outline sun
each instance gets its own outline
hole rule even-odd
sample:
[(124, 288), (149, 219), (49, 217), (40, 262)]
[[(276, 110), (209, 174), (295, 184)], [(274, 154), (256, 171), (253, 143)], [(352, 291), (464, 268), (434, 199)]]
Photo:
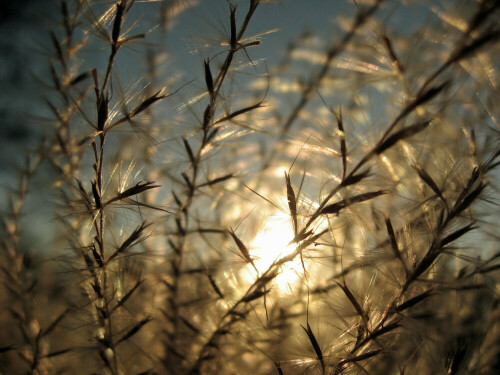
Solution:
[[(298, 244), (290, 244), (294, 237), (294, 234), (291, 221), (289, 216), (283, 213), (278, 211), (267, 219), (262, 229), (255, 237), (251, 243), (251, 254), (254, 259), (255, 265), (259, 272), (264, 272), (277, 260), (293, 252)], [(284, 293), (291, 292), (299, 279), (300, 275), (303, 271), (300, 259), (296, 259), (287, 263), (282, 266), (278, 275), (275, 280), (280, 292)]]

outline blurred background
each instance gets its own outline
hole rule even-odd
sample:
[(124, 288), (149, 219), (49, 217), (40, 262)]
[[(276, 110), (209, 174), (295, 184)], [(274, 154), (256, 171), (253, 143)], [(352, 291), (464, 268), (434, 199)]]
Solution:
[[(53, 48), (49, 31), (59, 29), (60, 2), (56, 0), (35, 0), (9, 1), (1, 0), (0, 17), (0, 150), (0, 185), (7, 194), (1, 194), (0, 203), (2, 210), (6, 207), (8, 193), (15, 185), (19, 169), (24, 168), (27, 152), (40, 146), (44, 135), (51, 131), (51, 115), (46, 100), (52, 97), (49, 64)], [(144, 88), (144, 81), (159, 79), (154, 87), (167, 86), (172, 90), (183, 88), (161, 111), (164, 118), (175, 118), (189, 111), (184, 105), (204, 90), (203, 60), (213, 55), (228, 36), (228, 2), (221, 0), (210, 1), (190, 0), (161, 0), (161, 12), (157, 12), (158, 2), (138, 2), (134, 9), (140, 21), (137, 30), (147, 33), (147, 39), (119, 52), (127, 57), (119, 59), (116, 76), (120, 77), (120, 84), (124, 89)], [(342, 0), (338, 1), (322, 0), (278, 0), (264, 2), (246, 33), (252, 35), (266, 31), (260, 36), (261, 46), (249, 50), (249, 57), (256, 74), (273, 76), (279, 71), (280, 77), (275, 81), (249, 79), (253, 86), (245, 86), (245, 77), (240, 77), (242, 84), (239, 89), (257, 92), (262, 97), (270, 90), (274, 115), (286, 119), (288, 108), (296, 102), (300, 86), (309, 80), (323, 63), (325, 50), (342, 37), (358, 7), (363, 1)], [(26, 225), (23, 238), (45, 248), (53, 233), (51, 183), (54, 170), (46, 166), (34, 178), (33, 187), (26, 203), (26, 211), (31, 213), (27, 220), (38, 225)], [(414, 34), (416, 28), (436, 19), (437, 15), (429, 10), (440, 6), (438, 1), (404, 1), (404, 6), (398, 1), (390, 1), (375, 16), (392, 32), (401, 36)], [(82, 69), (101, 68), (107, 46), (103, 43), (85, 52)], [(386, 104), (376, 91), (369, 93), (374, 119), (383, 121), (380, 116)], [(355, 98), (345, 96), (344, 92), (323, 92), (330, 98), (335, 98), (337, 105), (356, 106)], [(347, 58), (340, 62), (340, 71), (374, 69), (369, 66), (358, 66)], [(329, 116), (322, 102), (317, 98), (309, 107), (312, 111), (321, 110)], [(247, 6), (246, 1), (236, 1), (240, 14)], [(149, 77), (143, 76), (145, 65), (149, 66)], [(95, 4), (106, 6), (113, 2), (103, 1)], [(154, 24), (161, 24), (158, 28), (149, 28)], [(150, 54), (143, 54), (145, 45)]]

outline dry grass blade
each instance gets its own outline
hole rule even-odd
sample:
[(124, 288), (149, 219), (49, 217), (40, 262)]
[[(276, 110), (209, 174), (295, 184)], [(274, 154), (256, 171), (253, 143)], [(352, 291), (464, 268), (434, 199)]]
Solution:
[(172, 195), (174, 199), (174, 200), (181, 211), (183, 210), (183, 204), (179, 197), (178, 196), (175, 192), (176, 191), (172, 191)]
[(96, 182), (92, 181), (91, 180), (92, 193), (93, 195), (96, 208), (99, 209), (101, 208), (101, 199), (100, 194), (98, 191)]
[(451, 56), (449, 60), (448, 65), (450, 65), (456, 62), (466, 58), (472, 54), (479, 49), (490, 43), (495, 42), (500, 36), (500, 32), (497, 30), (489, 30), (476, 39), (474, 39), (471, 43), (467, 44), (460, 49), (456, 51), (456, 53)]
[(235, 111), (214, 122), (214, 125), (228, 121), (233, 119), (241, 115), (254, 110), (262, 107), (262, 102), (258, 102), (258, 103), (251, 105)]
[(394, 229), (390, 220), (390, 218), (386, 218), (385, 220), (386, 226), (387, 231), (391, 245), (391, 249), (392, 248), (394, 253), (397, 258), (401, 263), (404, 269), (407, 276), (409, 275), (409, 271), (399, 248), (394, 230)]
[(381, 349), (376, 349), (359, 355), (350, 357), (345, 359), (341, 361), (341, 364), (344, 364), (357, 362), (371, 358), (377, 355), (383, 351), (382, 347)]
[(40, 337), (42, 337), (46, 336), (52, 332), (57, 326), (67, 315), (71, 310), (68, 308), (67, 308), (45, 329), (40, 333)]
[[(97, 69), (93, 67), (92, 71), (91, 71), (94, 83), (94, 89), (96, 96), (96, 98), (98, 98), (100, 97), (100, 89), (98, 76)], [(99, 103), (98, 99), (97, 100), (97, 107), (99, 107)]]
[(325, 374), (325, 365), (322, 351), (314, 334), (308, 322), (307, 323), (307, 329), (303, 326), (301, 325), (302, 329), (303, 328), (307, 335), (312, 346), (321, 365), (323, 374)]
[(342, 285), (340, 282), (335, 281), (335, 282), (342, 290), (352, 305), (355, 309), (356, 313), (362, 318), (365, 328), (367, 328), (368, 320), (368, 315), (367, 313), (358, 302), (357, 300), (345, 283), (345, 280)]
[(280, 363), (275, 361), (274, 364), (279, 375), (284, 375), (283, 371), (281, 367)]
[(305, 232), (304, 231), (300, 231), (293, 239), (294, 240), (290, 241), (289, 245), (296, 243), (298, 243), (306, 239), (312, 235), (314, 231), (310, 230)]
[(123, 0), (116, 4), (116, 10), (115, 17), (112, 30), (112, 39), (113, 45), (116, 45), (118, 42), (120, 34), (125, 8), (125, 4)]
[(391, 147), (399, 141), (410, 137), (424, 130), (430, 125), (430, 121), (423, 121), (425, 122), (418, 123), (398, 131), (380, 143), (374, 150), (374, 154), (380, 154), (386, 150)]
[(103, 131), (105, 127), (105, 125), (108, 119), (109, 105), (109, 103), (110, 99), (108, 95), (106, 95), (101, 98), (103, 99), (98, 99), (97, 128), (98, 131)]
[(123, 201), (127, 204), (134, 205), (139, 207), (143, 207), (158, 211), (164, 212), (169, 214), (173, 214), (173, 212), (163, 208), (159, 207), (156, 205), (152, 205), (132, 199), (133, 198), (125, 198)]
[[(97, 250), (94, 244), (92, 244), (91, 249), (93, 256), (95, 260), (100, 268), (104, 267), (104, 263), (101, 255)], [(100, 247), (101, 249), (102, 247), (102, 245), (97, 241)]]
[(256, 271), (258, 273), (259, 273), (250, 254), (248, 249), (244, 243), (239, 239), (232, 229), (231, 228), (229, 232), (237, 246), (244, 259), (246, 262), (251, 264)]
[(470, 192), (477, 181), (479, 181), (481, 174), (480, 175), (480, 170), (478, 167), (474, 167), (468, 180), (466, 185), (462, 190), (459, 196), (456, 200), (455, 205), (455, 207), (459, 207), (458, 206)]
[(263, 195), (258, 192), (255, 190), (251, 188), (245, 184), (244, 185), (245, 187), (253, 193), (277, 209), (279, 209), (279, 207), (274, 203)]
[(209, 61), (204, 59), (205, 82), (209, 93), (213, 98), (214, 92), (214, 84), (212, 74), (210, 68)]
[(457, 201), (453, 210), (454, 215), (458, 215), (470, 206), (479, 196), (482, 192), (486, 186), (486, 183), (481, 183), (480, 185), (464, 198), (460, 201)]
[(221, 291), (217, 284), (216, 284), (215, 280), (211, 274), (207, 274), (207, 276), (209, 280), (210, 284), (214, 290), (221, 299), (224, 299), (224, 295)]
[(401, 325), (397, 319), (396, 321), (388, 324), (374, 331), (369, 334), (369, 339), (371, 340), (375, 340), (379, 337), (400, 327)]
[(434, 289), (429, 289), (413, 297), (402, 303), (398, 305), (397, 304), (396, 311), (401, 312), (414, 306), (433, 295), (434, 293)]
[(172, 95), (173, 94), (162, 94), (163, 90), (160, 90), (151, 96), (145, 99), (135, 108), (131, 111), (129, 117), (133, 117), (140, 113), (144, 111), (157, 101), (164, 99)]
[(180, 218), (176, 218), (175, 221), (177, 228), (178, 232), (181, 236), (185, 236), (186, 232), (184, 227), (182, 223)]
[(210, 122), (213, 116), (213, 114), (212, 105), (209, 103), (206, 108), (203, 115), (203, 130), (206, 131), (210, 126)]
[(137, 39), (141, 39), (145, 38), (146, 35), (143, 33), (139, 34), (138, 34), (125, 38), (121, 39), (120, 41), (120, 45), (123, 45), (129, 42)]
[(399, 60), (393, 47), (392, 43), (389, 38), (386, 34), (382, 34), (382, 40), (388, 52), (392, 62), (393, 67), (400, 73), (404, 73), (404, 69), (402, 65), (400, 60)]
[(133, 326), (128, 332), (115, 343), (115, 345), (117, 345), (129, 339), (139, 332), (146, 324), (153, 320), (153, 318), (151, 317), (146, 317)]
[(153, 182), (148, 181), (144, 182), (139, 182), (134, 186), (125, 190), (124, 191), (119, 193), (114, 197), (105, 203), (105, 205), (107, 205), (116, 201), (125, 199), (132, 196), (137, 195), (148, 190), (160, 187), (160, 185), (155, 185), (155, 183)]
[(236, 6), (230, 3), (230, 45), (233, 50), (236, 48), (237, 39), (236, 22)]
[(428, 251), (414, 270), (411, 276), (411, 280), (416, 280), (430, 268), (439, 256), (439, 252), (435, 250), (433, 251)]
[(52, 352), (49, 353), (42, 357), (46, 358), (50, 358), (54, 357), (68, 353), (72, 351), (72, 349), (64, 349), (60, 350)]
[(275, 264), (277, 266), (281, 265), (287, 262), (291, 261), (305, 249), (316, 241), (329, 230), (326, 229), (312, 236), (310, 235), (314, 232), (310, 231), (302, 233), (302, 231), (290, 242), (293, 243), (302, 241), (295, 250), (295, 251), (279, 259)]
[(57, 54), (59, 61), (64, 65), (62, 66), (66, 69), (67, 68), (65, 54), (63, 53), (61, 45), (58, 39), (55, 34), (51, 29), (49, 32), (53, 44)]
[(391, 244), (391, 246), (397, 257), (400, 258), (400, 252), (393, 227), (391, 222), (389, 218), (385, 218), (387, 219), (385, 221), (387, 230)]
[[(191, 147), (188, 141), (185, 137), (182, 138), (184, 146), (188, 155), (190, 161), (194, 166), (196, 163), (195, 158)], [(178, 201), (178, 198), (177, 199)]]
[(271, 290), (269, 289), (257, 289), (253, 291), (253, 292), (246, 296), (241, 299), (242, 302), (247, 303), (248, 303), (257, 299), (268, 294)]
[(195, 189), (193, 184), (191, 180), (188, 175), (184, 172), (182, 172), (181, 175), (184, 180), (184, 181), (189, 189), (189, 191), (194, 191)]
[(86, 252), (82, 251), (81, 253), (83, 258), (84, 258), (84, 261), (87, 268), (91, 273), (95, 273), (95, 266), (92, 260), (88, 254)]
[(343, 123), (342, 113), (342, 109), (340, 108), (338, 114), (337, 112), (333, 112), (336, 117), (340, 138), (340, 146), (342, 157), (342, 163), (343, 167), (342, 180), (344, 180), (346, 175), (347, 167), (347, 150), (345, 137), (345, 133)]
[(189, 82), (172, 92), (167, 94), (162, 94), (165, 90), (164, 88), (158, 91), (152, 95), (146, 98), (139, 104), (133, 109), (129, 112), (126, 112), (124, 116), (113, 122), (113, 123), (106, 127), (106, 131), (109, 131), (118, 126), (128, 121), (130, 121), (136, 116), (147, 109), (154, 104), (159, 101), (170, 97), (174, 95), (180, 91), (184, 87), (191, 82)]
[(107, 259), (108, 264), (110, 262), (119, 255), (123, 253), (129, 249), (135, 242), (139, 240), (142, 235), (144, 230), (150, 225), (144, 222), (132, 232), (127, 239), (125, 239), (118, 249)]
[(223, 176), (212, 179), (209, 180), (199, 185), (198, 186), (198, 187), (211, 186), (216, 184), (230, 179), (234, 177), (234, 173), (230, 173)]
[(112, 309), (110, 312), (110, 314), (112, 313), (121, 306), (123, 306), (126, 302), (134, 293), (139, 287), (139, 286), (143, 284), (143, 280), (141, 280), (139, 279), (133, 287), (120, 299)]
[(182, 322), (187, 327), (192, 331), (196, 333), (200, 333), (200, 329), (199, 329), (196, 327), (190, 322), (185, 318), (181, 316), (179, 316), (179, 318)]
[(343, 179), (340, 185), (344, 187), (356, 184), (357, 183), (370, 176), (371, 175), (370, 170), (368, 167), (366, 170), (357, 174), (349, 175), (347, 178)]
[(420, 91), (417, 95), (416, 99), (410, 104), (404, 112), (404, 117), (411, 112), (416, 108), (428, 102), (438, 95), (442, 91), (450, 85), (450, 81), (445, 81), (445, 82), (437, 86), (429, 88), (427, 91), (423, 91), (426, 87), (426, 85), (423, 86)]
[(11, 345), (6, 346), (0, 347), (0, 353), (3, 353), (8, 352), (16, 349), (15, 348), (15, 347)]
[[(64, 120), (60, 112), (56, 107), (50, 100), (46, 99), (45, 100), (45, 101), (51, 111), (57, 119), (58, 121), (63, 122)], [(66, 147), (65, 143), (63, 141), (58, 139), (62, 149), (64, 150)]]
[(52, 62), (50, 65), (51, 75), (54, 86), (54, 88), (58, 90), (59, 91), (63, 91), (63, 87), (59, 77), (53, 64)]
[(477, 229), (477, 227), (472, 225), (475, 223), (471, 223), (466, 226), (456, 231), (442, 239), (440, 243), (440, 247), (443, 247), (456, 240), (467, 233), (472, 230)]
[(79, 74), (70, 81), (69, 86), (74, 86), (81, 82), (85, 81), (86, 80), (91, 76), (91, 72), (90, 71), (86, 71)]
[(495, 265), (487, 267), (483, 267), (478, 270), (479, 273), (485, 274), (491, 272), (496, 271), (500, 269), (500, 264), (496, 264), (498, 265)]
[(138, 375), (156, 375), (157, 373), (156, 371), (152, 369), (149, 369), (147, 370), (137, 374)]
[(153, 185), (156, 183), (148, 181), (143, 183), (139, 182), (133, 187), (129, 188), (122, 192), (117, 196), (117, 199), (121, 199), (135, 195), (136, 195), (148, 190), (160, 187), (160, 185)]
[(295, 193), (293, 187), (292, 187), (289, 175), (285, 172), (285, 176), (287, 193), (287, 199), (289, 208), (293, 223), (294, 234), (297, 235), (298, 231), (297, 212), (297, 206)]
[(377, 191), (364, 193), (357, 195), (355, 195), (332, 204), (325, 206), (320, 212), (320, 214), (337, 214), (343, 209), (348, 207), (353, 204), (369, 200), (388, 193), (387, 191), (383, 190), (379, 190)]
[(416, 170), (419, 176), (434, 192), (447, 206), (447, 202), (438, 186), (432, 178), (421, 166), (417, 165), (413, 165), (412, 167)]

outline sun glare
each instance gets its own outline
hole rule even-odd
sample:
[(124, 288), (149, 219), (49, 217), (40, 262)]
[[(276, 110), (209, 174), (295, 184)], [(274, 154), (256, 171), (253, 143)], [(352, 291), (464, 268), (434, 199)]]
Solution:
[[(289, 215), (279, 212), (266, 219), (267, 220), (263, 228), (256, 236), (251, 244), (251, 254), (254, 259), (255, 267), (261, 272), (266, 271), (273, 262), (293, 252), (296, 246), (290, 243), (294, 237), (292, 226)], [(284, 264), (275, 280), (280, 292), (284, 293), (293, 291), (293, 286), (298, 280), (301, 272), (303, 272), (300, 260), (298, 258), (293, 261)]]

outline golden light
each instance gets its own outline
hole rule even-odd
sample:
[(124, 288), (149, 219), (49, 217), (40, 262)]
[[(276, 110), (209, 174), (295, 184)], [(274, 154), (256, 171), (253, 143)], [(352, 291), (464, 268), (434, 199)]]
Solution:
[[(293, 252), (298, 244), (290, 244), (294, 236), (291, 220), (289, 216), (279, 211), (267, 219), (262, 229), (255, 237), (251, 243), (250, 251), (257, 269), (261, 272), (266, 271), (273, 262)], [(298, 256), (296, 259), (283, 265), (278, 275), (275, 280), (276, 285), (281, 293), (291, 292), (303, 272), (302, 265)]]

